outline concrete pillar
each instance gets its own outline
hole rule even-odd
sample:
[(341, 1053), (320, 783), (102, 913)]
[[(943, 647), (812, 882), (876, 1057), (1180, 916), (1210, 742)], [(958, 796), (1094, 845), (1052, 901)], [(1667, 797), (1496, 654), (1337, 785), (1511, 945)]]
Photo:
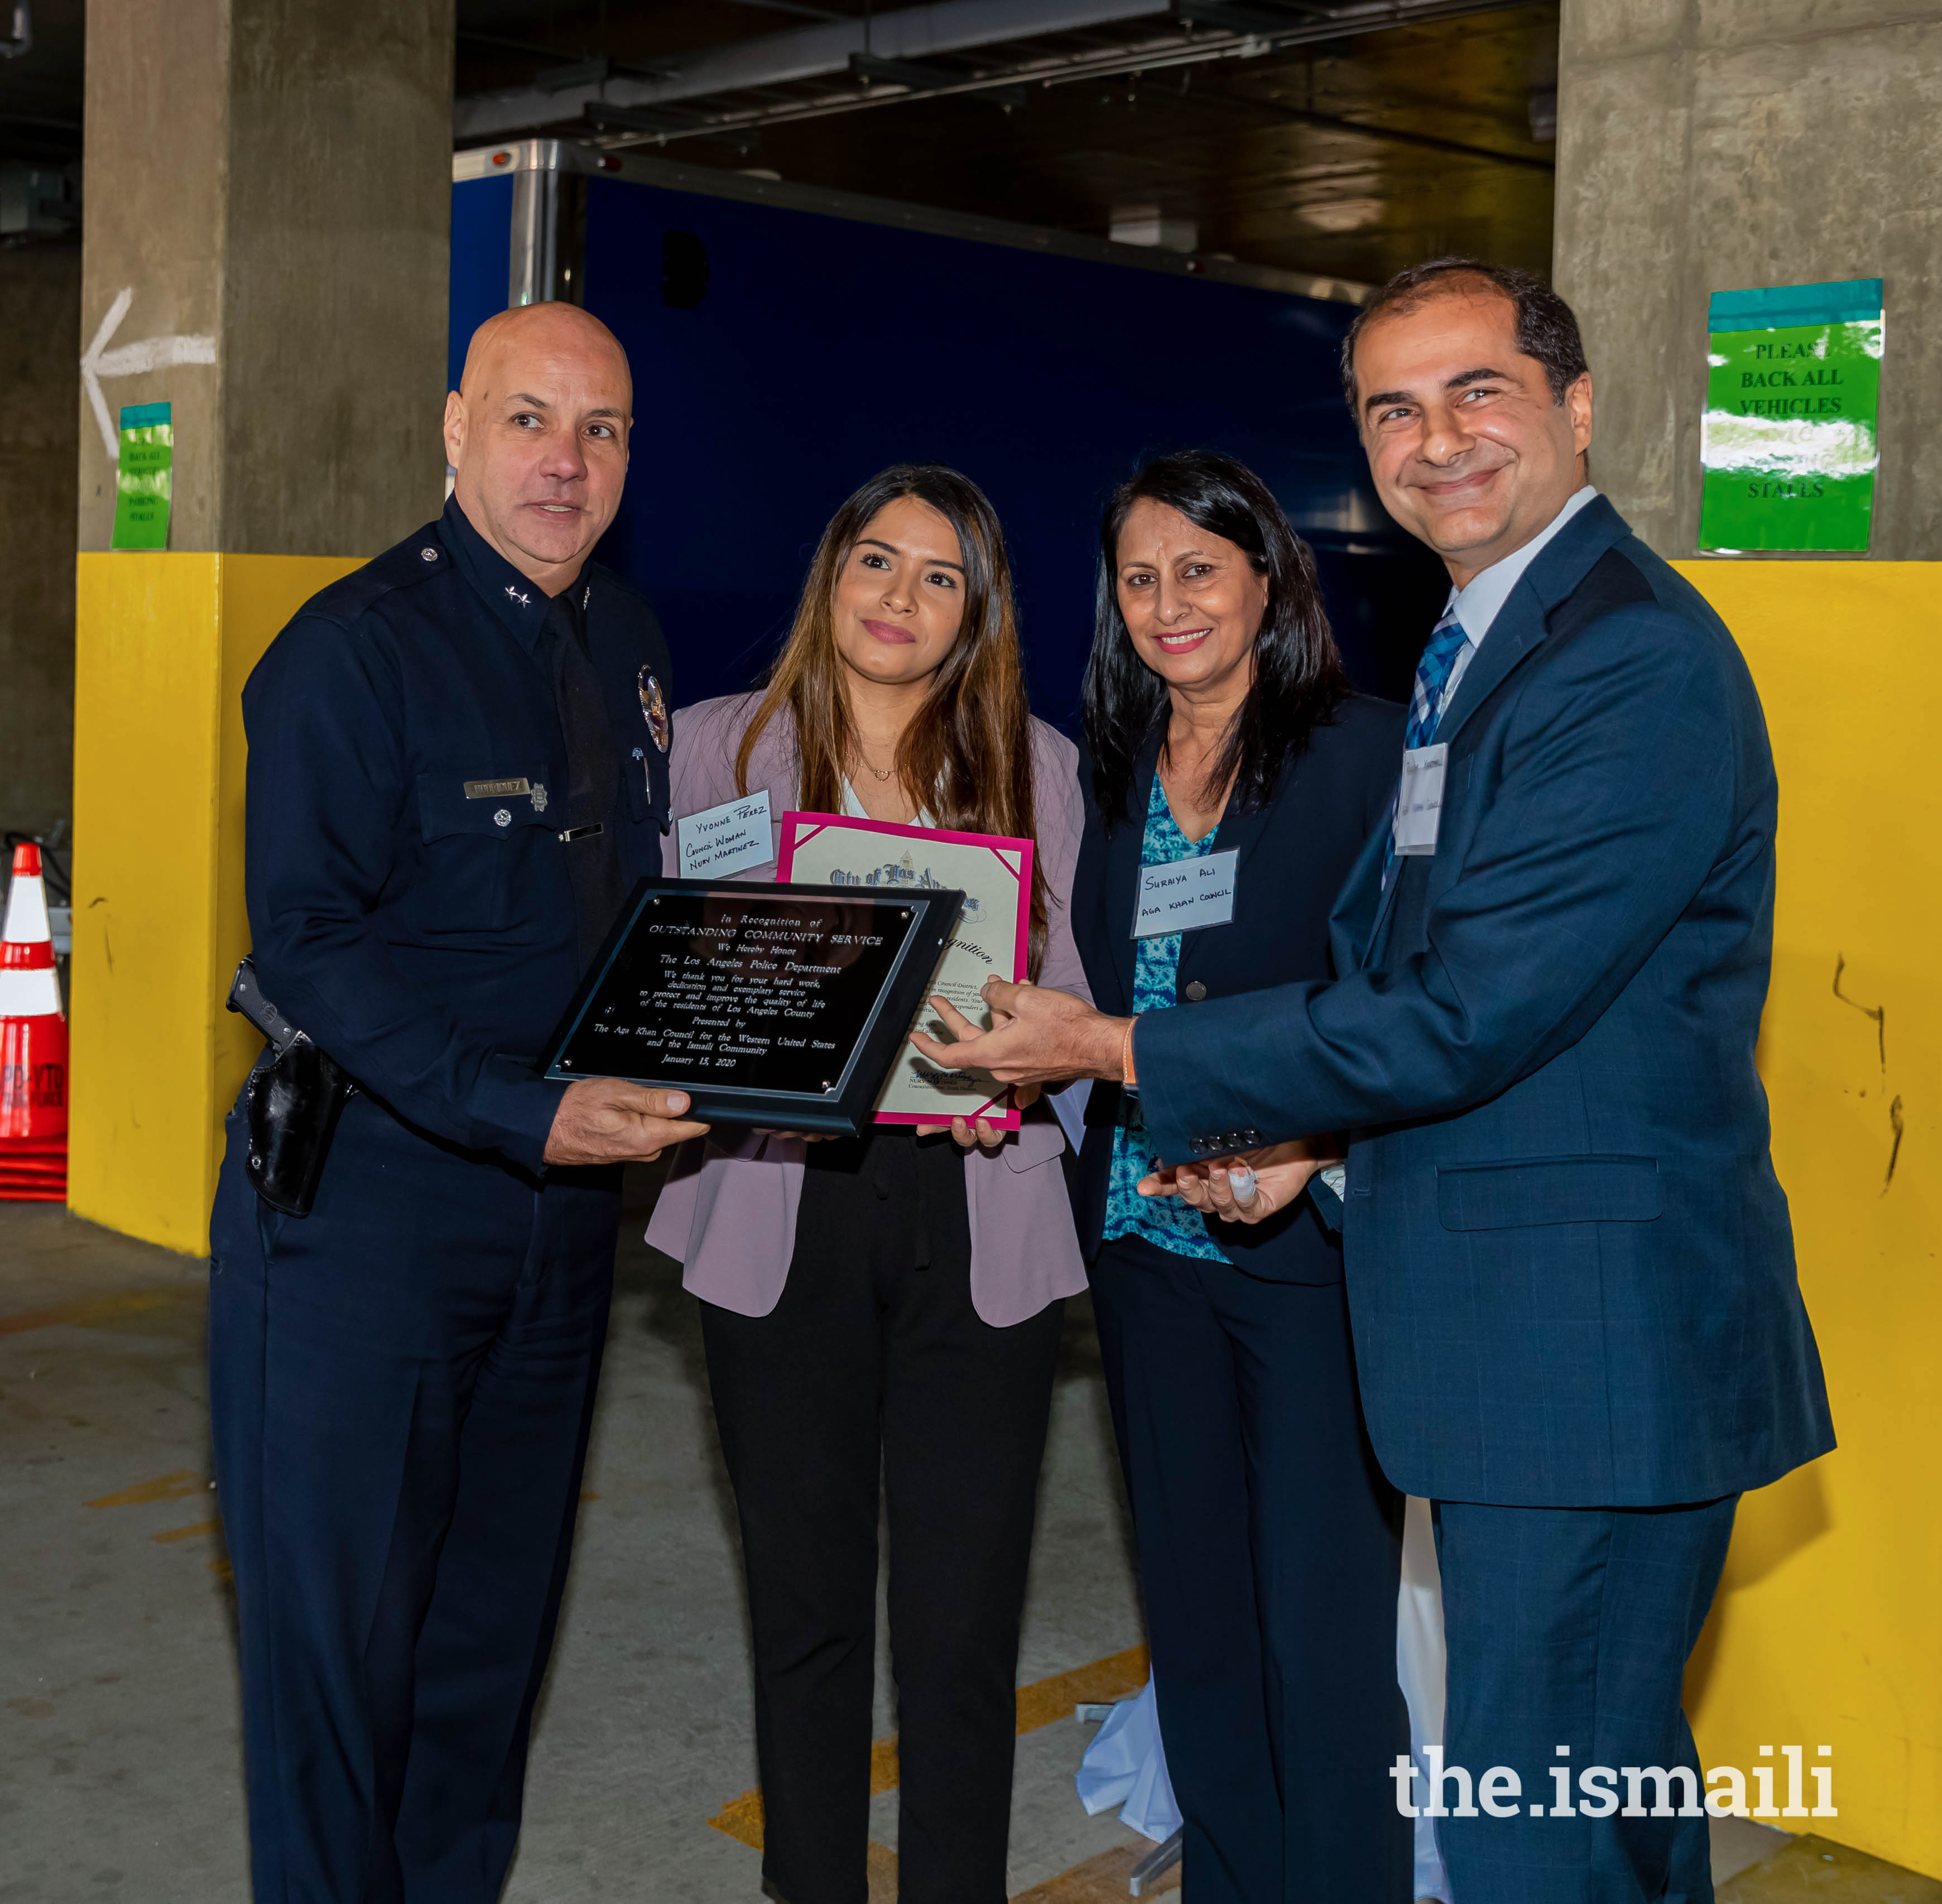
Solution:
[[(1942, 1070), (1942, 1010), (1931, 978), (1942, 920), (1942, 802), (1934, 781), (1935, 631), (1942, 565), (1942, 3), (1925, 0), (1564, 0), (1555, 279), (1583, 320), (1599, 399), (1592, 473), (1639, 531), (1713, 601), (1735, 634), (1760, 690), (1781, 783), (1773, 979), (1759, 1055), (1772, 1111), (1775, 1163), (1791, 1202), (1803, 1285), (1825, 1359), (1840, 1449), (1743, 1502), (1721, 1591), (1687, 1684), (1702, 1765), (1775, 1766), (1776, 1808), (1789, 1805), (1786, 1746), (1803, 1746), (1805, 1768), (1831, 1767), (1833, 1815), (1818, 1814), (1811, 1777), (1799, 1809), (1764, 1821), (1815, 1832), (1942, 1878), (1942, 1739), (1933, 1722), (1942, 1636), (1934, 1613), (1942, 1443), (1934, 1429), (1934, 1344), (1942, 1330), (1934, 1236), (1942, 1203), (1942, 1117), (1931, 1087)], [(1865, 558), (1697, 557), (1708, 295), (1715, 292), (1873, 277), (1885, 280), (1885, 334), (1872, 546)]]
[(73, 239), (33, 240), (0, 253), (0, 522), (6, 525), (6, 580), (0, 591), (0, 826), (44, 834), (69, 819), (72, 708), (74, 580), (70, 546), (77, 436), (75, 409), (81, 280), (80, 246)]
[[(211, 338), (214, 362), (175, 364), (103, 383), (106, 407), (167, 399), (175, 406), (173, 550), (368, 556), (436, 511), (443, 484), (440, 424), (446, 344), (453, 0), (92, 0), (88, 13), (83, 343), (90, 342), (124, 289), (133, 294), (106, 349), (170, 336)], [(78, 526), (82, 549), (107, 549), (113, 516), (113, 458), (84, 393)]]
[(1579, 313), (1600, 388), (1597, 478), (1642, 535), (1668, 559), (1697, 550), (1707, 309), (1712, 291), (1876, 277), (1885, 279), (1885, 348), (1872, 557), (1933, 561), (1942, 554), (1942, 3), (1922, 0), (1563, 0), (1554, 279)]
[[(438, 512), (445, 468), (439, 430), (446, 354), (454, 0), (90, 0), (87, 20), (75, 724), (76, 941), (72, 969), (75, 1091), (69, 1200), (79, 1213), (179, 1249), (202, 1249), (224, 1110), (258, 1043), (220, 1009), (229, 969), (247, 941), (241, 906), (241, 682), (278, 626), (308, 594)], [(115, 503), (113, 423), (121, 406), (161, 401), (173, 406), (174, 497), (167, 552), (109, 553)]]

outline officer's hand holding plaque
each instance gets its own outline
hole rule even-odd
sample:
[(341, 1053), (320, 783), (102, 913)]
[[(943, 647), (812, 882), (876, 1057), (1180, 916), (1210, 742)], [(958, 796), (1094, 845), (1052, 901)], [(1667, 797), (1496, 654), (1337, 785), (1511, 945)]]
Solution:
[(815, 1134), (855, 1135), (873, 1121), (917, 1124), (970, 1114), (1015, 1125), (1017, 1113), (991, 1107), (991, 1085), (931, 1064), (908, 1041), (933, 992), (942, 992), (971, 1016), (982, 1010), (976, 988), (994, 969), (1009, 978), (1022, 969), (1031, 843), (792, 813), (784, 816), (779, 884), (656, 879), (641, 881), (555, 1034), (545, 1075), (560, 1082), (605, 1076), (688, 1093), (692, 1117), (715, 1124), (773, 1127)]

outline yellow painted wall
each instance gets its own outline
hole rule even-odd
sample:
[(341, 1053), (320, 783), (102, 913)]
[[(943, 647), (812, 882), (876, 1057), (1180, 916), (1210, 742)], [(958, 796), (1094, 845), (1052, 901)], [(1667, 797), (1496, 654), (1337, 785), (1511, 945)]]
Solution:
[(71, 973), (72, 1096), (69, 1145), (69, 1205), (81, 1216), (178, 1250), (205, 1251), (222, 1118), (262, 1041), (222, 1006), (231, 972), (248, 944), (242, 894), (244, 742), (239, 699), (242, 682), (274, 634), (311, 595), (360, 564), (346, 559), (127, 552), (82, 553), (78, 566), (75, 768), (75, 934)]
[(1938, 753), (1933, 685), (1942, 563), (1716, 562), (1680, 565), (1733, 630), (1758, 684), (1772, 737), (1781, 788), (1774, 966), (1760, 1055), (1772, 1110), (1774, 1160), (1792, 1208), (1802, 1284), (1825, 1362), (1839, 1449), (1743, 1503), (1720, 1593), (1689, 1676), (1688, 1697), (1704, 1765), (1756, 1765), (1760, 1746), (1832, 1746), (1836, 1820), (1770, 1820), (1942, 1878), (1942, 996), (1934, 978), (1942, 933), (1942, 800), (1931, 776)]

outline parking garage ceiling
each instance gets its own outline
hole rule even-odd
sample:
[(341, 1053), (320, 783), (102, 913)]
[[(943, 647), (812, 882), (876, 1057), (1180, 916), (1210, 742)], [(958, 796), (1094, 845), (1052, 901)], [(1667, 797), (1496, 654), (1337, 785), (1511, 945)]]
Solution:
[(1423, 256), (1464, 249), (1546, 271), (1550, 263), (1558, 0), (1507, 5), (1463, 0), (959, 0), (917, 8), (706, 0), (704, 4), (535, 5), (532, 0), (459, 0), (455, 137), (464, 146), (538, 133), (1104, 237), (1113, 231), (1242, 262), (1371, 283)]
[[(1549, 267), (1558, 0), (944, 0), (919, 7), (833, 0), (458, 0), (454, 139), (461, 148), (538, 133), (1103, 237), (1114, 232), (1241, 262), (1367, 283), (1424, 256), (1464, 249), (1544, 271)], [(81, 143), (83, 0), (34, 0), (32, 50), (0, 62), (0, 159), (44, 166), (78, 159)]]

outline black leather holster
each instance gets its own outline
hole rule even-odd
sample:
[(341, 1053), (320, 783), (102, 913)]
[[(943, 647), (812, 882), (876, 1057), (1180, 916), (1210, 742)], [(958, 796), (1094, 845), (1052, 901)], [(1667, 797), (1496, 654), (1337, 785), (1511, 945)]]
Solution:
[(246, 958), (239, 966), (227, 1006), (247, 1018), (270, 1040), (251, 1070), (243, 1096), (248, 1137), (247, 1167), (251, 1182), (262, 1200), (271, 1208), (290, 1217), (306, 1217), (311, 1210), (338, 1118), (357, 1086), (348, 1073), (307, 1036), (285, 1021), (257, 988), (253, 960)]

